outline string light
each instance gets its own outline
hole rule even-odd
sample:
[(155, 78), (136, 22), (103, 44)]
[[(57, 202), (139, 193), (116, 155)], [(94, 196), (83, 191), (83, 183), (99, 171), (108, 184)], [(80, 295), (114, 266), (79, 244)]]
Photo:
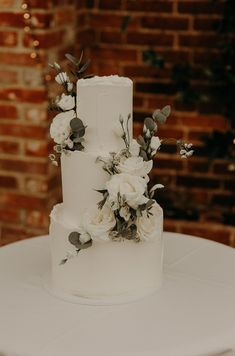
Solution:
[(40, 63), (40, 56), (38, 51), (39, 49), (40, 43), (38, 39), (36, 37), (35, 39), (34, 29), (36, 28), (36, 24), (32, 15), (30, 7), (28, 3), (24, 1), (21, 6), (21, 8), (23, 11), (23, 18), (25, 22), (24, 31), (24, 32), (28, 34), (27, 36), (29, 36), (29, 42), (31, 45), (32, 50), (29, 56), (30, 56), (31, 59), (37, 59), (38, 61), (38, 66)]

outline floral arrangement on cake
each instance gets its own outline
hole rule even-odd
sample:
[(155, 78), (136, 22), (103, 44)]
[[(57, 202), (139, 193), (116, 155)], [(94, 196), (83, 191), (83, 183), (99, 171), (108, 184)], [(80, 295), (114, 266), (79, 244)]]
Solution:
[[(101, 164), (103, 169), (108, 173), (109, 177), (103, 189), (98, 191), (101, 195), (101, 199), (98, 204), (85, 211), (76, 230), (70, 233), (68, 237), (69, 241), (75, 248), (75, 253), (69, 253), (60, 263), (65, 264), (68, 259), (77, 255), (79, 251), (90, 247), (94, 241), (113, 241), (131, 240), (135, 242), (145, 242), (154, 240), (158, 215), (161, 213), (161, 209), (154, 198), (156, 190), (165, 187), (160, 183), (150, 186), (149, 174), (153, 166), (153, 160), (167, 139), (163, 140), (156, 135), (160, 125), (165, 123), (171, 111), (168, 105), (161, 109), (155, 110), (151, 117), (145, 117), (142, 134), (136, 139), (131, 139), (128, 122), (131, 118), (131, 114), (125, 119), (117, 113), (117, 122), (119, 119), (119, 135), (123, 142), (123, 148), (118, 152), (110, 152), (109, 156), (103, 157), (97, 157), (97, 164)], [(61, 67), (55, 62), (52, 66), (58, 73), (55, 80), (62, 85), (65, 91), (53, 104), (53, 108), (62, 111), (53, 119), (50, 129), (51, 136), (56, 144), (54, 149), (57, 154), (66, 153), (76, 150), (83, 150), (85, 146), (85, 134), (86, 128), (81, 119), (76, 116), (76, 88), (66, 72), (61, 71)], [(179, 153), (183, 159), (189, 157), (193, 154), (192, 145), (179, 140), (175, 140)], [(81, 57), (79, 61), (70, 55), (65, 56), (75, 65), (76, 71), (71, 73), (77, 78), (87, 67), (87, 63), (81, 67)], [(57, 165), (55, 153), (49, 156), (53, 163)]]

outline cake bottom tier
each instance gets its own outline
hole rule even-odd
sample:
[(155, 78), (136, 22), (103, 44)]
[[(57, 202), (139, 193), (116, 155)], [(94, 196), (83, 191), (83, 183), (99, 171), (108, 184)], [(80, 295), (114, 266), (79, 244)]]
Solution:
[(162, 234), (163, 216), (159, 217), (159, 228), (156, 232), (156, 239), (152, 242), (135, 242), (126, 240), (122, 241), (114, 241), (102, 242), (94, 241), (91, 247), (80, 251), (76, 256), (69, 258), (65, 264), (60, 264), (68, 253), (74, 252), (74, 247), (69, 243), (68, 238), (69, 233), (76, 230), (75, 226), (67, 225), (65, 221), (61, 220), (63, 213), (63, 203), (54, 207), (51, 215), (50, 234), (52, 262), (52, 273), (51, 278), (52, 288), (68, 295), (99, 300), (106, 300), (110, 298), (119, 298), (136, 299), (153, 292), (161, 286), (162, 276), (163, 245)]

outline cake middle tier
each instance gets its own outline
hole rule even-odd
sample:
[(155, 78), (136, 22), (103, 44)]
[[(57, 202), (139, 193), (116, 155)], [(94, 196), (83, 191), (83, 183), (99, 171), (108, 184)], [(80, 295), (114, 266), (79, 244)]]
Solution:
[(81, 79), (77, 81), (77, 114), (87, 127), (86, 131), (84, 144), (86, 152), (95, 152), (97, 155), (111, 152), (115, 152), (123, 148), (123, 142), (121, 138), (121, 128), (119, 118), (122, 117), (125, 125), (128, 115), (130, 115), (130, 119), (128, 123), (128, 129), (131, 140), (132, 136), (133, 85), (132, 81), (128, 78), (113, 75), (111, 76), (95, 77), (87, 79)]
[(75, 152), (68, 151), (67, 155), (64, 152), (61, 156), (62, 191), (63, 195), (63, 207), (64, 205), (63, 214), (67, 221), (73, 224), (78, 224), (83, 212), (87, 209), (97, 204), (102, 199), (102, 195), (96, 191), (104, 189), (105, 183), (109, 179), (109, 175), (104, 171), (99, 163), (96, 163), (96, 156), (92, 154), (79, 151), (73, 151)]

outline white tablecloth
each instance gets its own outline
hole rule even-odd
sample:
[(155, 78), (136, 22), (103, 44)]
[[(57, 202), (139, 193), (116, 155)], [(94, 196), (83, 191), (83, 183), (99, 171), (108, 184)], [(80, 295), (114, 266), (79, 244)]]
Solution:
[(0, 355), (9, 356), (199, 356), (229, 348), (235, 348), (235, 250), (226, 246), (194, 237), (165, 232), (164, 283), (162, 289), (153, 295), (133, 303), (113, 306), (91, 306), (68, 303), (56, 298), (43, 288), (43, 279), (50, 269), (49, 237), (40, 237), (16, 243), (0, 248)]

